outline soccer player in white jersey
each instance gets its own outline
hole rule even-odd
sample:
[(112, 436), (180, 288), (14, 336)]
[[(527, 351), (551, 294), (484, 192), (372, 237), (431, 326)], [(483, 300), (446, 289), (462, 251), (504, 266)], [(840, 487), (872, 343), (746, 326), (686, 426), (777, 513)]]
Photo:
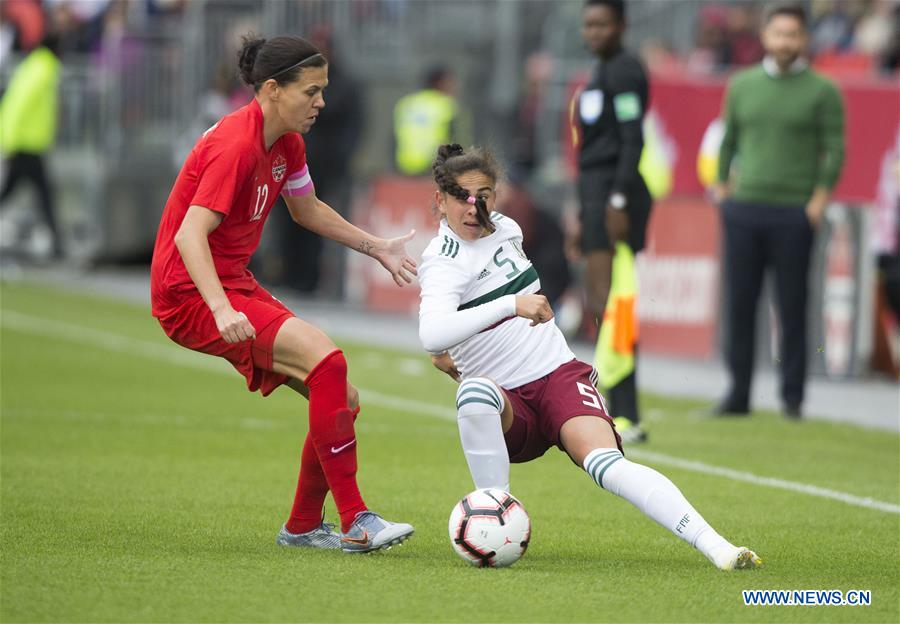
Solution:
[(419, 272), (421, 291), (419, 335), (435, 366), (460, 382), (456, 397), (460, 440), (476, 487), (509, 490), (509, 464), (535, 460), (555, 445), (568, 454), (600, 487), (633, 503), (639, 510), (702, 552), (714, 565), (724, 570), (759, 567), (762, 561), (751, 549), (735, 546), (718, 534), (700, 515), (671, 481), (655, 470), (624, 458), (620, 440), (595, 384), (594, 368), (576, 359), (556, 325), (547, 299), (541, 294), (539, 277), (522, 249), (522, 231), (513, 220), (493, 211), (500, 168), (488, 150), (475, 148), (465, 151), (459, 144), (440, 146), (433, 168), (436, 205), (442, 217), (437, 235), (424, 251)]

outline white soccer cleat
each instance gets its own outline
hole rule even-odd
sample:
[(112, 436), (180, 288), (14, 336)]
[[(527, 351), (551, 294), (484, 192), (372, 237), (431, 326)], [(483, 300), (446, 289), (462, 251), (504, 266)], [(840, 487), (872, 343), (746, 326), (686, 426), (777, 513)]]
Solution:
[(753, 569), (760, 568), (763, 562), (759, 556), (753, 551), (745, 547), (734, 547), (715, 554), (714, 563), (718, 568), (726, 571), (744, 569)]

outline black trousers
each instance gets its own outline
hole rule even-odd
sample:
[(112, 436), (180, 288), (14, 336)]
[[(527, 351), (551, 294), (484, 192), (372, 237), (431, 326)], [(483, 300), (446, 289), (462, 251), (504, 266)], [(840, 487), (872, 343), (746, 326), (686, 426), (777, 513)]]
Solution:
[(29, 180), (33, 184), (38, 194), (38, 204), (44, 219), (52, 234), (54, 250), (54, 255), (59, 256), (62, 251), (62, 245), (56, 218), (53, 191), (45, 169), (42, 155), (19, 152), (12, 155), (8, 161), (8, 171), (0, 196), (0, 208), (21, 181)]
[(721, 207), (724, 238), (724, 281), (727, 334), (725, 340), (725, 356), (731, 377), (731, 390), (726, 400), (732, 408), (748, 409), (754, 359), (756, 315), (765, 270), (771, 269), (774, 275), (780, 336), (779, 353), (781, 380), (781, 395), (785, 406), (799, 405), (803, 402), (807, 363), (807, 315), (808, 279), (813, 239), (813, 230), (806, 216), (804, 206), (781, 206), (727, 200)]

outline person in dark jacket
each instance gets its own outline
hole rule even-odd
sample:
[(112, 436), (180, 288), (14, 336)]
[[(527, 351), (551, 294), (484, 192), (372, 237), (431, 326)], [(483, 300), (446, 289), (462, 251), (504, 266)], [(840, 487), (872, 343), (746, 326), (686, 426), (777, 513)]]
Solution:
[[(649, 90), (646, 72), (637, 57), (623, 48), (622, 39), (626, 28), (624, 0), (586, 0), (582, 14), (582, 36), (588, 48), (599, 60), (587, 86), (578, 94), (572, 110), (580, 131), (578, 188), (581, 207), (581, 248), (586, 260), (585, 276), (588, 308), (599, 326), (603, 321), (612, 279), (612, 268), (616, 242), (626, 242), (634, 254), (643, 249), (652, 200), (638, 167), (644, 143), (642, 124), (649, 98)], [(635, 375), (633, 371), (605, 392), (611, 413), (616, 417), (616, 425), (626, 443), (642, 441), (647, 436), (640, 427)]]

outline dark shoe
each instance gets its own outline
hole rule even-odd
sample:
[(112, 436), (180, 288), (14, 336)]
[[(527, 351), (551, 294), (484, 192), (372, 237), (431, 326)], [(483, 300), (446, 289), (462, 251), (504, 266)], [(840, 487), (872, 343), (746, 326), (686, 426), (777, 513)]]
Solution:
[(710, 411), (710, 415), (717, 417), (726, 417), (745, 416), (749, 415), (750, 411), (748, 405), (741, 405), (728, 399), (726, 399), (714, 407)]
[(798, 420), (802, 419), (802, 408), (801, 404), (789, 404), (784, 407), (783, 413), (784, 417), (790, 420)]

